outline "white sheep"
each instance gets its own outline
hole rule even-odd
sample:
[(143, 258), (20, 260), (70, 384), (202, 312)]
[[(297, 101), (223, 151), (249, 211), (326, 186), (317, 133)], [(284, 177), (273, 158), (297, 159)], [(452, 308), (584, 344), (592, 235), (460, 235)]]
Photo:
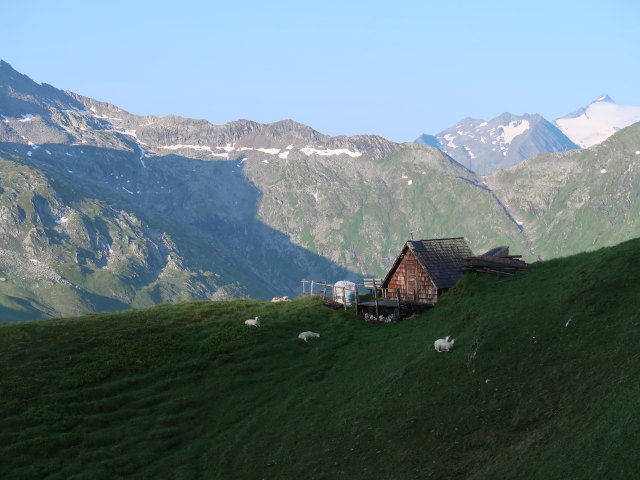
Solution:
[(301, 332), (298, 336), (298, 338), (303, 340), (307, 342), (309, 338), (319, 338), (320, 334), (310, 331), (304, 331), (306, 332)]
[(245, 325), (250, 326), (260, 327), (260, 317), (258, 316), (254, 317), (256, 318), (245, 320)]
[(281, 297), (273, 297), (271, 301), (272, 302), (276, 302), (289, 301), (289, 300), (288, 296), (285, 296)]
[(439, 339), (434, 342), (434, 347), (437, 352), (447, 352), (451, 350), (454, 346), (455, 344), (455, 339), (450, 340), (451, 336), (448, 336), (443, 339)]

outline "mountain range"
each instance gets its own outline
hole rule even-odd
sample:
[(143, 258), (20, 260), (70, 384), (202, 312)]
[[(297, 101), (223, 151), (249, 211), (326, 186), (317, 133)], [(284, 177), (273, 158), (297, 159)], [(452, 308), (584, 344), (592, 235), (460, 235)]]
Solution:
[(465, 118), (453, 126), (435, 135), (422, 134), (415, 143), (433, 146), (440, 149), (462, 164), (480, 174), (487, 174), (496, 170), (509, 168), (538, 153), (549, 153), (589, 147), (602, 142), (617, 131), (634, 123), (640, 121), (640, 107), (634, 107), (618, 105), (606, 94), (600, 96), (587, 106), (556, 120), (552, 123), (538, 115), (525, 114), (520, 116), (509, 113), (504, 113), (489, 121), (479, 119)]
[[(188, 299), (267, 298), (277, 295), (296, 295), (302, 278), (327, 281), (383, 275), (406, 239), (465, 236), (477, 253), (503, 243), (530, 260), (564, 255), (611, 244), (638, 235), (640, 125), (630, 126), (590, 149), (535, 156), (508, 170), (481, 176), (438, 149), (414, 143), (397, 144), (377, 136), (331, 137), (290, 120), (265, 125), (245, 119), (222, 125), (174, 116), (135, 116), (116, 106), (33, 81), (0, 61), (0, 317), (1, 321), (137, 307)], [(552, 130), (542, 118), (506, 118), (513, 128), (503, 138), (529, 124)]]

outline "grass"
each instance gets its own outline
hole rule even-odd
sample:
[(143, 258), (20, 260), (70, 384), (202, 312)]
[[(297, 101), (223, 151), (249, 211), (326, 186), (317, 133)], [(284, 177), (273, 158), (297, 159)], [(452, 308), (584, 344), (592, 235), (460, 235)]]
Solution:
[[(314, 298), (274, 304), (259, 301), (191, 302), (132, 311), (2, 325), (0, 331), (0, 477), (13, 479), (190, 478), (225, 479), (238, 478), (327, 479), (520, 478), (559, 479), (636, 478), (640, 472), (640, 461), (635, 453), (640, 426), (637, 414), (640, 403), (639, 367), (640, 281), (634, 271), (640, 257), (639, 239), (606, 249), (538, 264), (528, 275), (500, 280), (493, 276), (467, 275), (432, 311), (412, 320), (390, 325), (368, 325), (356, 321), (353, 312), (327, 310)], [(453, 334), (459, 345), (448, 354), (433, 351), (434, 339)], [(322, 337), (306, 344), (295, 337), (302, 330), (318, 331)], [(245, 328), (243, 319), (261, 315), (262, 328)]]

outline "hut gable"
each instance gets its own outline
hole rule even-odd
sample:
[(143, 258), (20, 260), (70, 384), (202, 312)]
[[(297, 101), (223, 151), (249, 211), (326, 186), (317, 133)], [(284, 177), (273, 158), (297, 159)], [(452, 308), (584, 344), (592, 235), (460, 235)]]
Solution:
[(454, 286), (461, 276), (464, 265), (464, 258), (472, 256), (473, 252), (463, 237), (453, 238), (407, 241), (397, 259), (385, 278), (382, 287), (388, 290), (389, 297), (397, 298), (396, 290), (400, 289), (400, 294), (403, 299), (415, 301), (422, 303), (435, 303), (437, 299), (437, 294)]

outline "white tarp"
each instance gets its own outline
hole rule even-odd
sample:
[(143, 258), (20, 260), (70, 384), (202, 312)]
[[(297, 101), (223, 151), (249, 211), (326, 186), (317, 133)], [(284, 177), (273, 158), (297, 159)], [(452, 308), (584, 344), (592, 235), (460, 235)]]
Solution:
[(346, 304), (346, 306), (350, 306), (355, 304), (356, 284), (352, 282), (346, 280), (342, 280), (334, 283), (334, 301)]

